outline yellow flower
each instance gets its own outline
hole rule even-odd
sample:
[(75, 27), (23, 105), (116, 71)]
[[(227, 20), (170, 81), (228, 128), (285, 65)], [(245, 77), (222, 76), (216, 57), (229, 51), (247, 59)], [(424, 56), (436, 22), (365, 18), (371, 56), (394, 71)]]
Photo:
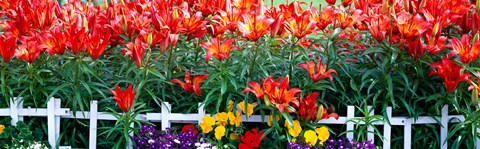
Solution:
[(242, 118), (240, 114), (240, 112), (236, 111), (236, 115), (233, 114), (233, 112), (228, 112), (228, 118), (230, 122), (230, 125), (235, 125), (236, 127), (240, 126), (241, 122), (242, 122)]
[(315, 131), (317, 133), (319, 141), (320, 139), (320, 144), (324, 144), (322, 143), (324, 142), (329, 138), (330, 134), (328, 129), (324, 126), (323, 126), (319, 128), (316, 128)]
[(238, 140), (239, 138), (240, 137), (235, 134), (237, 133), (232, 132), (232, 134), (231, 132), (229, 136), (231, 140)]
[(219, 113), (218, 113), (215, 115), (217, 122), (218, 120), (217, 124), (221, 124), (219, 125), (224, 126), (227, 124), (228, 124), (228, 117), (227, 113), (223, 112)]
[(240, 101), (237, 105), (238, 108), (249, 117), (250, 116), (253, 114), (253, 111), (256, 105), (256, 103), (253, 104), (247, 103), (247, 111), (245, 111), (245, 103), (243, 100), (241, 103)]
[(224, 126), (219, 126), (215, 128), (215, 137), (217, 140), (221, 140), (221, 139), (225, 134), (225, 130), (226, 130)]
[(317, 136), (316, 132), (311, 130), (307, 130), (304, 134), (305, 139), (306, 143), (307, 143), (311, 146), (315, 146), (315, 145), (317, 141)]
[(298, 120), (294, 120), (293, 123), (294, 127), (293, 125), (293, 129), (287, 121), (285, 121), (285, 127), (287, 127), (289, 134), (294, 137), (298, 137), (298, 136), (302, 130), (301, 125), (300, 127), (300, 122)]
[(215, 119), (213, 117), (209, 116), (204, 116), (202, 119), (202, 121), (199, 126), (200, 126), (204, 134), (206, 134), (213, 130), (212, 124), (213, 125), (215, 125)]
[(6, 127), (4, 125), (0, 125), (0, 134), (4, 133), (3, 132), (3, 129)]
[(234, 101), (230, 100), (229, 100), (227, 109), (228, 109), (229, 112), (233, 110), (234, 105)]
[[(273, 124), (273, 115), (270, 115), (268, 119), (267, 125), (271, 127)], [(276, 116), (276, 120), (277, 124), (280, 118), (277, 114)]]

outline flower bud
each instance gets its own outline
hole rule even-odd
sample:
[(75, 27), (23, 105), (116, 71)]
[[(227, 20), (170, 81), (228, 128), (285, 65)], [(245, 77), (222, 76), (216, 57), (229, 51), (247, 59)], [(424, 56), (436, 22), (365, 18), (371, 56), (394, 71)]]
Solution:
[(178, 9), (176, 7), (173, 11), (173, 19), (175, 19), (179, 17)]
[(476, 12), (479, 13), (480, 13), (480, 0), (476, 0)]
[(316, 116), (316, 119), (317, 121), (322, 119), (324, 111), (323, 105), (319, 105), (318, 108)]
[(152, 37), (153, 39), (152, 34), (152, 33), (151, 31), (148, 35), (147, 40), (148, 45), (151, 46), (152, 42)]
[(474, 43), (480, 41), (480, 37), (479, 33), (477, 33), (474, 35), (473, 42)]
[(432, 37), (435, 37), (437, 35), (439, 28), (439, 24), (440, 26), (439, 22), (436, 22), (433, 28), (432, 33)]

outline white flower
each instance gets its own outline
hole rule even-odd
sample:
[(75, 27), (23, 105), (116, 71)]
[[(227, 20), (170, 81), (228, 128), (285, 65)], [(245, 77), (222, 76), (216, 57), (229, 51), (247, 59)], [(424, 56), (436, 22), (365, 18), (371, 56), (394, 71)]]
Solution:
[(218, 149), (216, 148), (218, 147), (214, 146), (210, 149)]
[(195, 146), (198, 147), (201, 145), (198, 141), (196, 144), (195, 142)]
[(174, 142), (178, 144), (180, 144), (180, 141), (178, 139), (174, 139)]
[(155, 143), (155, 141), (151, 139), (150, 140), (149, 138), (148, 143), (151, 144)]

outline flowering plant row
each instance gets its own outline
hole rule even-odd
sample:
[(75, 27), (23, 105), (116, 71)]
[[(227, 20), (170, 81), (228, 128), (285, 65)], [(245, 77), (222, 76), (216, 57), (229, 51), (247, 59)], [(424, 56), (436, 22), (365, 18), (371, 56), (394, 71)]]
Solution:
[[(100, 100), (100, 111), (109, 111), (119, 120), (113, 128), (113, 123), (103, 122), (99, 146), (107, 148), (125, 146), (131, 139), (128, 134), (139, 131), (138, 127), (130, 128), (131, 124), (138, 126), (143, 122), (134, 119), (138, 114), (158, 110), (164, 100), (173, 104), (171, 111), (187, 113), (197, 110), (200, 101), (206, 111), (215, 116), (206, 118), (199, 126), (211, 143), (221, 146), (230, 142), (225, 136), (234, 131), (238, 137), (245, 133), (272, 139), (281, 148), (290, 143), (303, 142), (311, 146), (322, 146), (328, 137), (324, 136), (327, 127), (316, 123), (320, 120), (338, 116), (334, 111), (347, 105), (356, 105), (360, 109), (369, 105), (384, 112), (387, 106), (394, 106), (394, 114), (415, 117), (422, 115), (437, 115), (441, 105), (450, 104), (456, 107), (451, 112), (460, 113), (466, 116), (466, 120), (454, 126), (449, 135), (451, 144), (456, 147), (472, 148), (478, 135), (475, 131), (479, 126), (478, 117), (479, 73), (478, 56), (480, 52), (480, 2), (476, 0), (344, 0), (336, 5), (336, 0), (327, 0), (325, 5), (315, 6), (296, 1), (275, 6), (266, 6), (262, 0), (132, 0), (118, 0), (98, 2), (72, 0), (64, 5), (52, 0), (5, 0), (0, 3), (0, 73), (0, 92), (5, 106), (13, 97), (21, 97), (25, 106), (43, 107), (49, 97), (59, 97), (65, 100), (64, 106), (76, 111), (87, 111), (89, 100), (114, 98), (114, 100)], [(412, 147), (425, 147), (438, 148), (439, 140), (435, 132), (437, 126), (415, 128), (419, 133)], [(255, 113), (262, 115), (268, 114), (270, 126), (253, 131), (248, 125), (240, 124), (239, 116), (242, 112), (247, 115)], [(81, 147), (87, 144), (84, 131), (62, 131), (61, 139), (62, 144)], [(84, 126), (85, 122), (67, 120), (63, 130), (75, 129)], [(367, 132), (359, 127), (356, 140), (366, 140), (366, 133), (381, 134), (377, 131)], [(340, 127), (329, 127), (329, 131), (338, 136), (345, 134)], [(364, 115), (368, 115), (369, 110), (359, 110)], [(360, 127), (368, 127), (369, 119), (364, 119), (366, 125)], [(125, 91), (120, 88), (129, 85)]]

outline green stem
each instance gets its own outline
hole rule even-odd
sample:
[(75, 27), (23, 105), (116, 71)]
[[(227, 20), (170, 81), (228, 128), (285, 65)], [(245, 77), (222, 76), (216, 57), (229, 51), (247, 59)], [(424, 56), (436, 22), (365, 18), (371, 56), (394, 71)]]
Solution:
[[(5, 70), (7, 67), (7, 65), (2, 65), (1, 68), (2, 66), (1, 71), (1, 77), (2, 87), (1, 92), (2, 90), (2, 97), (3, 95), (4, 99), (7, 99), (6, 103), (10, 103), (9, 102), (8, 92), (6, 91), (7, 85), (6, 87), (5, 74), (6, 73)], [(4, 64), (3, 62), (2, 64)]]
[(169, 55), (167, 61), (166, 67), (167, 71), (167, 73), (166, 77), (169, 78), (170, 78), (172, 71), (170, 68), (170, 65), (173, 53), (174, 48), (171, 48), (169, 51)]
[(292, 36), (291, 44), (290, 46), (291, 50), (290, 48), (291, 52), (290, 50), (289, 61), (290, 64), (289, 69), (289, 76), (292, 76), (293, 69), (294, 67), (293, 60), (294, 52), (295, 48), (294, 47), (296, 43), (295, 41), (295, 37)]
[(248, 77), (248, 81), (246, 82), (249, 82), (252, 78), (251, 79), (253, 72), (256, 61), (256, 57), (257, 59), (258, 51), (261, 49), (259, 48), (260, 42), (257, 41), (256, 43), (256, 47), (253, 58), (252, 62), (250, 66)]

